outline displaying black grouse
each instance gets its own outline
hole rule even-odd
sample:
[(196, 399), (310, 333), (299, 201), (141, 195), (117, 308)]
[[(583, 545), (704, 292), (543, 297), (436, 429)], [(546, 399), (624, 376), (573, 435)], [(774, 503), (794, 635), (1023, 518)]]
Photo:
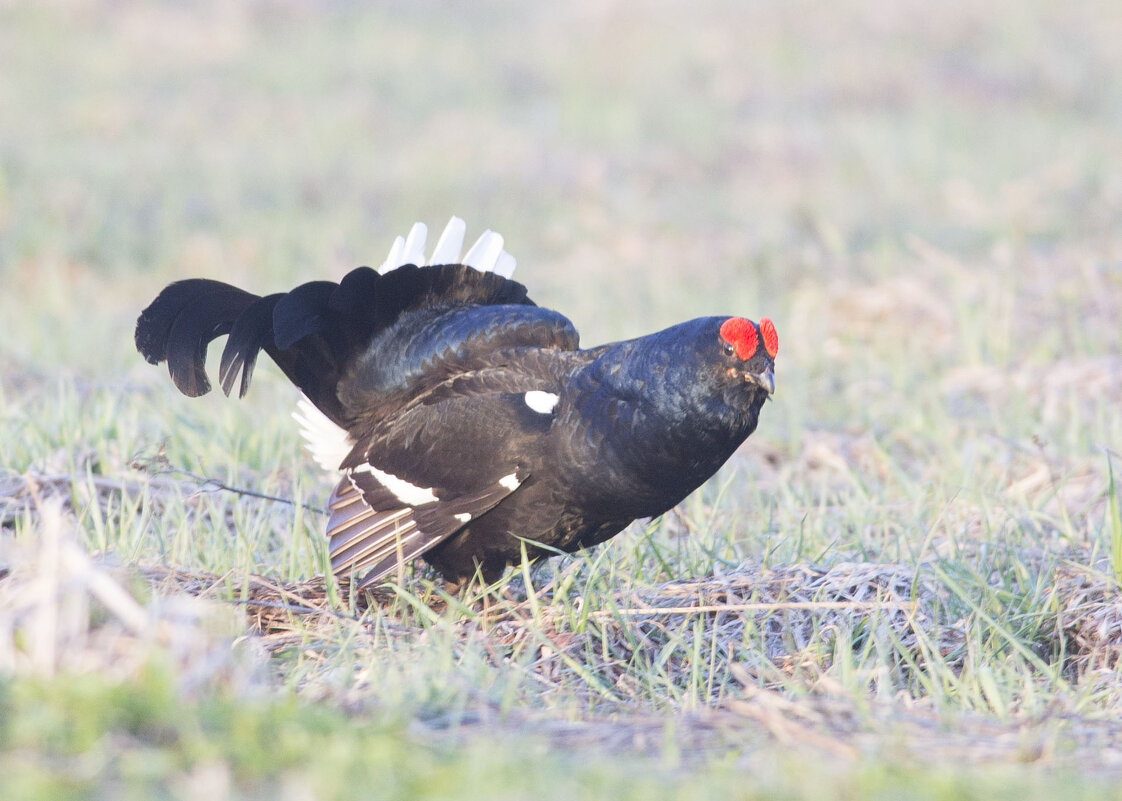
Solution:
[(338, 282), (312, 281), (286, 293), (258, 296), (213, 279), (172, 282), (139, 316), (135, 336), (138, 351), (152, 364), (166, 361), (178, 390), (193, 398), (210, 391), (204, 363), (209, 342), (228, 334), (218, 373), (223, 392), (245, 395), (259, 351), (264, 350), (305, 395), (297, 415), (317, 462), (343, 474), (329, 500), (328, 536), (333, 570), (338, 574), (365, 573), (360, 585), (366, 587), (420, 556), (452, 581), (477, 573), (492, 581), (526, 549), (535, 558), (557, 550), (569, 552), (604, 542), (637, 518), (663, 514), (708, 479), (755, 429), (760, 409), (773, 390), (777, 334), (769, 319), (701, 317), (637, 339), (581, 350), (574, 325), (559, 313), (536, 306), (511, 276), (515, 262), (490, 230), (461, 258), (464, 222), (453, 217), (427, 261), (424, 256), (425, 226), (416, 224), (407, 239), (398, 238), (381, 272), (361, 266)]

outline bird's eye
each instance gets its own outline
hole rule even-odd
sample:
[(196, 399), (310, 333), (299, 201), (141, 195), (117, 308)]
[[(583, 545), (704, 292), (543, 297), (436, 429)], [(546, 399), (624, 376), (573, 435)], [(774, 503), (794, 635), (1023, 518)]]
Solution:
[(734, 353), (742, 360), (747, 360), (756, 352), (758, 345), (758, 333), (755, 324), (748, 320), (743, 318), (732, 317), (727, 319), (721, 324), (719, 333), (727, 353)]

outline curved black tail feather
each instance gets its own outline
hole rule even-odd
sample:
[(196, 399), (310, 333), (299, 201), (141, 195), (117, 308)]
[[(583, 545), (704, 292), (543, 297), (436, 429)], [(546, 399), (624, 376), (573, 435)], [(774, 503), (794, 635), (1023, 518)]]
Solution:
[(181, 392), (190, 397), (202, 396), (211, 389), (205, 370), (206, 347), (216, 337), (229, 333), (233, 324), (257, 296), (227, 284), (207, 279), (189, 279), (171, 284), (143, 311), (138, 319), (135, 334), (135, 342), (138, 350), (149, 363), (156, 364), (166, 359), (172, 380)]
[(166, 360), (173, 382), (182, 393), (193, 398), (207, 393), (211, 387), (205, 367), (208, 346), (217, 336), (228, 335), (218, 373), (222, 390), (228, 396), (237, 384), (239, 397), (246, 395), (259, 351), (264, 350), (310, 401), (333, 421), (344, 427), (350, 422), (337, 394), (337, 387), (355, 358), (368, 347), (376, 334), (394, 323), (404, 312), (428, 308), (435, 310), (457, 305), (532, 304), (523, 285), (492, 273), (483, 273), (462, 265), (422, 267), (407, 265), (383, 274), (363, 266), (348, 273), (340, 282), (318, 281), (306, 283), (288, 292), (261, 297), (222, 282), (206, 279), (190, 279), (169, 284), (139, 316), (135, 333), (136, 348), (152, 365)]

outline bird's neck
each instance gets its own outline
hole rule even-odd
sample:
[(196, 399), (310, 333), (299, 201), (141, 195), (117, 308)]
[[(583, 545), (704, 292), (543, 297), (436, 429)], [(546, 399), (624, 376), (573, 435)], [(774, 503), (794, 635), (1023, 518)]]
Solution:
[(731, 393), (708, 395), (687, 361), (653, 342), (638, 341), (620, 343), (620, 352), (604, 354), (592, 371), (601, 405), (597, 412), (606, 422), (608, 452), (626, 466), (625, 473), (635, 479), (634, 496), (641, 509), (636, 516), (661, 514), (706, 481), (755, 429), (765, 392), (749, 386)]

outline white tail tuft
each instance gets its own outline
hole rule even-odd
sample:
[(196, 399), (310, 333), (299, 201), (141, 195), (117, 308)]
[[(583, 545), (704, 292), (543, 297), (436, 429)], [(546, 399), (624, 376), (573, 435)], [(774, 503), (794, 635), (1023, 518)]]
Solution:
[(379, 271), (384, 273), (403, 265), (405, 263), (400, 260), (404, 245), (404, 238), (397, 236), (386, 259), (383, 263)]
[(511, 278), (516, 266), (516, 259), (503, 249), (504, 241), (502, 236), (489, 230), (485, 231), (466, 253), (461, 257), (466, 226), (462, 218), (452, 217), (434, 247), (431, 258), (426, 260), (424, 253), (428, 230), (424, 224), (418, 222), (413, 225), (407, 238), (397, 237), (386, 259), (378, 271), (384, 273), (406, 264), (433, 265), (462, 263), (481, 272), (493, 272), (505, 278)]
[(493, 270), (496, 274), (508, 279), (512, 277), (514, 271), (516, 266), (516, 259), (504, 250), (499, 256)]
[(427, 237), (427, 226), (417, 221), (413, 226), (405, 241), (403, 251), (399, 260), (401, 264), (412, 264), (421, 265), (425, 263), (424, 249)]
[(306, 447), (311, 453), (316, 462), (327, 471), (336, 472), (355, 445), (346, 431), (329, 419), (303, 395), (297, 404), (297, 409), (292, 415), (300, 426), (300, 433), (306, 441)]
[(499, 256), (503, 251), (503, 238), (497, 234), (488, 229), (480, 237), (468, 252), (463, 256), (463, 263), (482, 272), (488, 272), (492, 270)]
[(465, 221), (457, 217), (452, 217), (440, 237), (435, 247), (431, 258), (428, 263), (435, 265), (456, 263), (459, 259), (462, 250), (466, 227)]

